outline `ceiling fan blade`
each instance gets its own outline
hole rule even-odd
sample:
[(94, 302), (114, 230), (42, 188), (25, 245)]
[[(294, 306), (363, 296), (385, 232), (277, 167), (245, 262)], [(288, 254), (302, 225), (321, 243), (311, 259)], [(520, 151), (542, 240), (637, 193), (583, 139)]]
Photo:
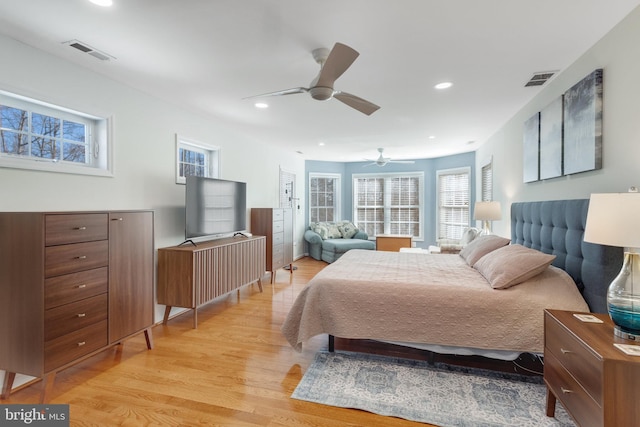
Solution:
[(326, 60), (321, 70), (315, 85), (317, 86), (333, 88), (333, 84), (351, 65), (359, 55), (359, 53), (350, 47), (341, 43), (335, 43)]
[(409, 164), (413, 164), (416, 162), (412, 160), (387, 160), (388, 163), (400, 163)]
[(380, 107), (370, 102), (351, 94), (339, 91), (334, 93), (333, 97), (344, 103), (349, 106), (367, 115), (370, 115), (379, 109)]
[(288, 95), (295, 94), (304, 93), (308, 92), (309, 89), (302, 87), (296, 87), (298, 88), (294, 88), (283, 90), (251, 96), (243, 98), (243, 99), (247, 99), (263, 97), (276, 96)]

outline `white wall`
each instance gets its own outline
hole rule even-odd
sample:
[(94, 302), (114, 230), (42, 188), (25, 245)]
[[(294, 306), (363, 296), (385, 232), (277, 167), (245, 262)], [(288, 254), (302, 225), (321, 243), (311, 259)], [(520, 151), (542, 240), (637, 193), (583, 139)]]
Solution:
[[(509, 211), (511, 202), (545, 200), (588, 198), (593, 192), (625, 192), (630, 185), (640, 186), (640, 72), (640, 56), (637, 45), (640, 35), (640, 8), (637, 8), (607, 35), (573, 64), (548, 83), (539, 94), (478, 149), (476, 159), (477, 172), (493, 155), (494, 181), (494, 200), (501, 201), (504, 219), (493, 223), (493, 232), (505, 236), (510, 236)], [(597, 68), (603, 68), (603, 169), (532, 183), (524, 184), (522, 175), (523, 155), (523, 123), (584, 77)], [(477, 176), (477, 190), (479, 195), (480, 177)]]
[[(304, 193), (304, 160), (297, 154), (263, 144), (259, 141), (249, 140), (225, 128), (224, 123), (174, 106), (83, 68), (0, 35), (0, 49), (3, 59), (0, 69), (0, 89), (16, 93), (73, 109), (102, 116), (114, 116), (114, 178), (75, 175), (0, 168), (0, 211), (39, 211), (129, 209), (153, 209), (155, 213), (155, 245), (160, 247), (178, 244), (184, 240), (184, 186), (175, 183), (175, 134), (221, 147), (221, 178), (247, 182), (247, 207), (278, 207), (279, 166), (284, 165), (297, 176), (298, 187), (296, 191), (301, 206), (305, 206)], [(302, 256), (304, 220), (302, 210), (297, 213), (295, 257)], [(158, 306), (155, 319), (160, 320), (163, 308)]]

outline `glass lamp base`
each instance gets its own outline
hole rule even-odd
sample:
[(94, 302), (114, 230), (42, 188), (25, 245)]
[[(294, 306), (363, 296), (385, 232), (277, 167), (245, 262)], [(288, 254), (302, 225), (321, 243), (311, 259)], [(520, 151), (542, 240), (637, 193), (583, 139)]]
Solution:
[(640, 342), (640, 333), (633, 333), (625, 331), (616, 325), (614, 328), (614, 335), (621, 338), (629, 340), (636, 341)]

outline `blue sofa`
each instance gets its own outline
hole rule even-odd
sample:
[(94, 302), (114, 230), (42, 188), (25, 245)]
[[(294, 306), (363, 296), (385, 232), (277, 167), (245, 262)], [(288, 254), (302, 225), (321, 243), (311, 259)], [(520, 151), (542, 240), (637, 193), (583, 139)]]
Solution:
[(375, 250), (375, 242), (369, 241), (367, 233), (359, 230), (350, 221), (341, 221), (339, 222), (327, 222), (311, 223), (308, 230), (305, 231), (304, 237), (309, 247), (309, 255), (316, 260), (322, 260), (328, 263), (332, 263), (349, 250), (354, 249), (358, 249)]

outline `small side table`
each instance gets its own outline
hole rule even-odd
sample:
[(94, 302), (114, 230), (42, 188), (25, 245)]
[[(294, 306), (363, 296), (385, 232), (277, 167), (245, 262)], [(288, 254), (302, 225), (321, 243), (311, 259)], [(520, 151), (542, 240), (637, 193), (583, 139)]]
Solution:
[(608, 315), (604, 314), (587, 313), (602, 321), (598, 323), (582, 321), (575, 317), (573, 312), (557, 310), (545, 310), (544, 315), (545, 344), (544, 349), (544, 380), (547, 387), (547, 416), (554, 417), (556, 400), (560, 400), (567, 411), (581, 427), (595, 427), (640, 426), (640, 407), (637, 403), (640, 380), (640, 356), (627, 355), (617, 348), (613, 344), (637, 345), (638, 343), (613, 336), (613, 324)]
[(381, 251), (387, 251), (398, 252), (402, 248), (412, 248), (412, 235), (388, 235), (376, 235), (376, 250)]

